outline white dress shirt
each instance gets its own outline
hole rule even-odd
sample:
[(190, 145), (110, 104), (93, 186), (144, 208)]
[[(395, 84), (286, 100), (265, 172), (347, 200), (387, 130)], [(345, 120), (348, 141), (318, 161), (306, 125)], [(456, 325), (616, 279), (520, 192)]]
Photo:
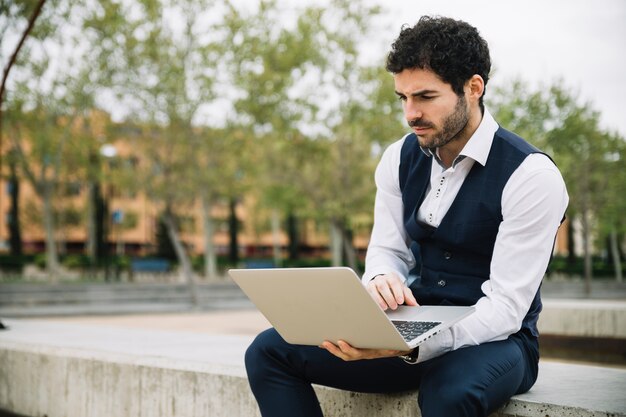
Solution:
[[(477, 301), (475, 313), (420, 345), (419, 362), (424, 361), (459, 348), (504, 339), (518, 331), (538, 289), (550, 258), (556, 233), (568, 203), (568, 195), (560, 172), (551, 160), (543, 154), (530, 154), (511, 175), (503, 190), (501, 203), (503, 220), (499, 227), (490, 268), (490, 277), (481, 287), (484, 296)], [(366, 257), (366, 268), (363, 278), (364, 285), (377, 275), (393, 272), (405, 280), (415, 264), (412, 253), (408, 247), (410, 240), (404, 227), (402, 195), (399, 184), (399, 170), (401, 149), (407, 135), (386, 149), (376, 170), (375, 179), (377, 188), (373, 229)], [(474, 163), (485, 165), (498, 125), (486, 108), (481, 123), (450, 168), (443, 167), (436, 157), (432, 158), (430, 183), (424, 200), (417, 214), (418, 221), (437, 228), (450, 207)]]

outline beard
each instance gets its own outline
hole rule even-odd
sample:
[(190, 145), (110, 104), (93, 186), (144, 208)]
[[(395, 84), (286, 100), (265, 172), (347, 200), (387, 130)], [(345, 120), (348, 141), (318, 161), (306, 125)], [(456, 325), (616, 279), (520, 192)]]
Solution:
[[(441, 129), (437, 129), (429, 139), (427, 136), (418, 136), (419, 145), (425, 148), (434, 149), (445, 145), (457, 139), (464, 130), (468, 123), (470, 118), (465, 95), (458, 97), (457, 102), (452, 112), (444, 118)], [(424, 127), (435, 128), (435, 124), (419, 119), (415, 119), (408, 122), (410, 127)]]

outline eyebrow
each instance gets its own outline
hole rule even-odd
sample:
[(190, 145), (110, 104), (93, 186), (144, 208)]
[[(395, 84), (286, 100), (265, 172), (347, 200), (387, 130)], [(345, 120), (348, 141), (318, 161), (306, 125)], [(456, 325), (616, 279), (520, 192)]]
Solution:
[[(420, 90), (413, 92), (409, 94), (411, 97), (421, 97), (426, 96), (426, 95), (437, 94), (437, 90), (430, 90), (426, 89), (424, 90)], [(397, 91), (395, 91), (395, 94), (401, 97), (402, 97), (406, 96), (404, 94)]]

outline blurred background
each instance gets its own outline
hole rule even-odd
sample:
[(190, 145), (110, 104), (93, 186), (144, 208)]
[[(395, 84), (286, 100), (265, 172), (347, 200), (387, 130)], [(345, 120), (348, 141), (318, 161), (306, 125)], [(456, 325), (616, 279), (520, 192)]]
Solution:
[[(244, 296), (227, 286), (226, 268), (347, 265), (361, 272), (373, 219), (374, 169), (385, 147), (408, 132), (390, 75), (384, 71), (385, 54), (403, 24), (413, 25), (422, 14), (440, 14), (462, 19), (476, 26), (492, 47), (493, 72), (484, 100), (499, 122), (550, 154), (563, 173), (571, 198), (566, 221), (561, 227), (543, 289), (550, 298), (626, 299), (623, 281), (626, 220), (625, 64), (626, 4), (620, 0), (525, 2), (406, 1), (112, 0), (0, 0), (0, 54), (3, 71), (0, 112), (0, 315), (21, 316), (29, 305), (31, 315), (86, 313), (119, 312), (121, 298), (135, 304), (131, 312), (206, 307), (246, 307)], [(613, 348), (624, 359), (624, 337)]]

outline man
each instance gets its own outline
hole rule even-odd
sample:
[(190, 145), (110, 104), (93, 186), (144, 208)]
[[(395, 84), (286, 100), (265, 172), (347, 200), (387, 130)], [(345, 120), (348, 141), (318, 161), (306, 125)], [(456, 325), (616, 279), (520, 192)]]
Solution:
[[(528, 390), (536, 382), (538, 367), (537, 317), (541, 309), (540, 284), (550, 258), (556, 233), (569, 201), (562, 178), (553, 161), (523, 140), (499, 126), (482, 103), (490, 69), (489, 47), (473, 26), (447, 18), (422, 17), (413, 28), (403, 28), (388, 57), (387, 68), (393, 75), (396, 93), (402, 102), (405, 117), (413, 132), (387, 148), (375, 173), (377, 189), (374, 224), (362, 283), (383, 309), (422, 304), (475, 305), (476, 312), (409, 352), (358, 349), (340, 340), (337, 345), (326, 341), (319, 347), (289, 345), (272, 329), (261, 333), (246, 352), (246, 364), (251, 387), (263, 416), (322, 416), (319, 404), (311, 387), (312, 383), (361, 392), (394, 392), (419, 389), (418, 402), (423, 416), (486, 416), (502, 406), (511, 396)], [(407, 281), (416, 262), (420, 264), (418, 280)]]

